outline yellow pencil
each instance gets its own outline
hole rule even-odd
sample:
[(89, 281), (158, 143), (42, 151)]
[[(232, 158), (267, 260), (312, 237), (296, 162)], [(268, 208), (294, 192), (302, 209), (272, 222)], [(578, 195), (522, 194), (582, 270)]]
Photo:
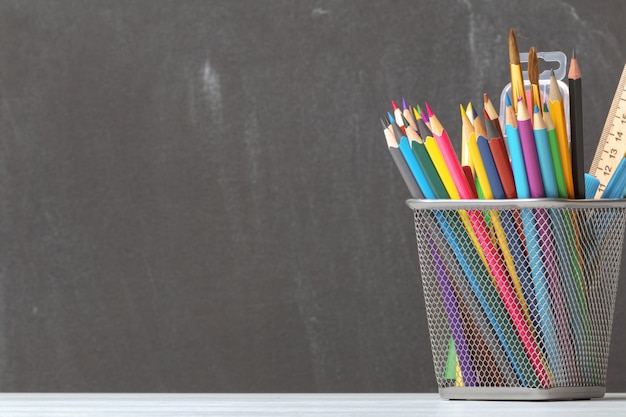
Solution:
[(559, 146), (559, 150), (568, 199), (574, 199), (574, 189), (570, 155), (566, 123), (562, 96), (553, 70), (550, 79), (549, 103), (550, 113), (554, 122)]
[(436, 142), (436, 141), (432, 136), (428, 136), (424, 141), (424, 144), (429, 155), (438, 173), (443, 184), (451, 199), (460, 199), (459, 193), (455, 185), (451, 175), (445, 163), (445, 161), (439, 147)]
[(472, 132), (468, 141), (468, 149), (471, 161), (474, 168), (475, 173), (483, 193), (484, 199), (490, 200), (494, 198), (493, 194), (483, 162), (480, 153), (476, 139), (476, 134)]
[(462, 121), (462, 141), (461, 160), (461, 164), (465, 166), (470, 166), (470, 167), (474, 173), (474, 168), (471, 162), (468, 146), (468, 141), (474, 129), (462, 105), (460, 105), (460, 109)]

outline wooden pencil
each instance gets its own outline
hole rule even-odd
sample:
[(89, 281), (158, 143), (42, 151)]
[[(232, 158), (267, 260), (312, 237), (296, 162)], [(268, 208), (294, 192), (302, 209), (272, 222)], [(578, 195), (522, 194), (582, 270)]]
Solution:
[(383, 130), (389, 151), (409, 191), (412, 198), (424, 198), (422, 193), (404, 158), (400, 150), (394, 134), (389, 128), (385, 121), (381, 120), (383, 126)]
[(577, 59), (573, 50), (570, 62), (570, 67), (568, 75), (569, 87), (570, 110), (571, 152), (571, 163), (574, 193), (575, 199), (585, 199), (584, 168), (583, 124), (582, 101), (582, 76)]
[(499, 116), (493, 104), (488, 95), (485, 92), (483, 95), (484, 105), (484, 109), (489, 118), (493, 123), (498, 132), (500, 137), (503, 138), (503, 135), (500, 122), (499, 120)]
[[(403, 97), (402, 102), (403, 108), (402, 113), (403, 117), (408, 121), (408, 123), (413, 130), (417, 131), (417, 127), (415, 119), (413, 114), (411, 110), (407, 105), (405, 100)], [(406, 125), (405, 128), (406, 130)]]
[(550, 88), (548, 100), (549, 102), (550, 113), (555, 126), (559, 145), (559, 151), (568, 198), (574, 198), (574, 192), (570, 152), (569, 148), (566, 122), (562, 96), (553, 70), (550, 80)]
[(567, 193), (559, 149), (558, 140), (554, 123), (550, 114), (547, 103), (544, 103), (543, 119), (548, 135), (552, 159), (553, 160), (554, 172), (557, 187), (558, 197), (561, 198), (568, 198)]
[(468, 143), (471, 133), (474, 133), (474, 129), (472, 124), (469, 119), (465, 110), (464, 110), (462, 105), (459, 105), (461, 114), (462, 126), (462, 136), (461, 159), (461, 164), (464, 166), (469, 166), (473, 171), (473, 166), (471, 158), (469, 154)]
[(485, 125), (480, 117), (476, 117), (473, 123), (474, 128), (474, 132), (478, 138), (479, 135), (480, 136), (487, 137), (487, 131)]
[(517, 120), (520, 139), (523, 151), (523, 155), (530, 191), (530, 198), (544, 198), (545, 194), (541, 174), (534, 135), (532, 124), (529, 113), (519, 98)]
[(506, 146), (502, 137), (496, 130), (495, 124), (493, 120), (485, 120), (485, 124), (487, 129), (489, 146), (495, 163), (506, 199), (517, 198), (517, 194), (511, 166), (506, 148)]

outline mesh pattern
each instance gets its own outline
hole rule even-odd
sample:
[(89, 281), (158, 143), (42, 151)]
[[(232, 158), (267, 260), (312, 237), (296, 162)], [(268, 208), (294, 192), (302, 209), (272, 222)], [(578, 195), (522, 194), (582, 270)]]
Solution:
[(507, 387), (540, 388), (604, 386), (625, 222), (625, 208), (606, 207), (600, 208), (529, 208), (460, 210), (436, 209), (414, 209), (416, 233), (436, 379), (439, 387)]

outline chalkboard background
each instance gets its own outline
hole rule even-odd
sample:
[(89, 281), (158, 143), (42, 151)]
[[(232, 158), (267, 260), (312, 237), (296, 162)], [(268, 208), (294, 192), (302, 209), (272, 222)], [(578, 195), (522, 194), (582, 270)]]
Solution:
[[(460, 133), (458, 103), (480, 102), (484, 91), (497, 99), (508, 78), (508, 30), (516, 27), (520, 49), (576, 51), (583, 71), (587, 168), (590, 163), (625, 60), (624, 1), (374, 1), (94, 1), (2, 0), (0, 4), (0, 385), (2, 391), (330, 392), (410, 392), (435, 390), (411, 211), (403, 203), (409, 195), (387, 151), (378, 119), (390, 109), (390, 99), (430, 103), (457, 143)], [(607, 381), (608, 391), (626, 390), (625, 285), (620, 285)]]

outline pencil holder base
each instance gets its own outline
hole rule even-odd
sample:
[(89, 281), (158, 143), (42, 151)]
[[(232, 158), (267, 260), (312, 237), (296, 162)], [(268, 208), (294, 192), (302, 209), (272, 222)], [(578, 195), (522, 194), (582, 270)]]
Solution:
[(538, 389), (515, 387), (448, 387), (446, 388), (439, 388), (439, 394), (443, 399), (456, 400), (487, 400), (542, 401), (565, 400), (577, 400), (597, 398), (602, 398), (605, 394), (605, 387), (562, 387), (547, 389)]

